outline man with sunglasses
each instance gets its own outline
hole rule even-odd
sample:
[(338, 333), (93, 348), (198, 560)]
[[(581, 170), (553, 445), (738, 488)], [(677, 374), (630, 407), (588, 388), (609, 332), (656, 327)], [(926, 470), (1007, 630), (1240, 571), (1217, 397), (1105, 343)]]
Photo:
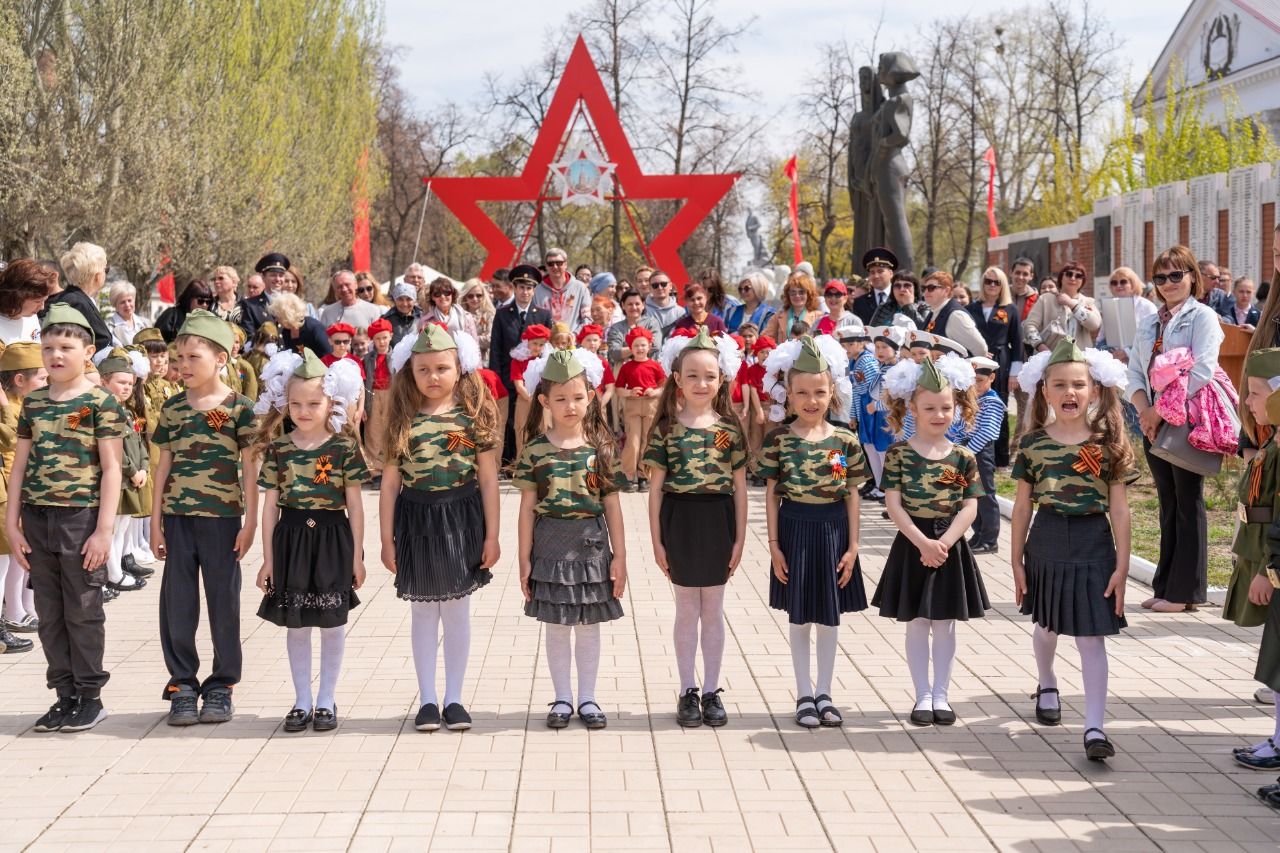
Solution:
[(936, 271), (924, 280), (921, 288), (924, 301), (932, 313), (925, 330), (949, 339), (964, 347), (968, 357), (982, 356), (989, 357), (986, 342), (968, 311), (951, 295), (954, 283), (950, 274), (943, 271)]
[(1199, 264), (1200, 273), (1205, 285), (1205, 292), (1201, 300), (1218, 314), (1226, 317), (1233, 307), (1233, 301), (1229, 292), (1230, 283), (1229, 272), (1224, 283), (1220, 269), (1217, 264), (1211, 261), (1201, 260)]
[(867, 274), (866, 281), (870, 288), (868, 293), (854, 300), (852, 311), (869, 327), (873, 317), (881, 306), (890, 305), (893, 301), (891, 290), (894, 273), (898, 266), (898, 260), (892, 251), (883, 247), (875, 247), (863, 254), (862, 263)]
[(663, 340), (667, 339), (675, 325), (686, 313), (685, 309), (680, 305), (674, 294), (674, 286), (670, 276), (660, 270), (655, 270), (649, 279), (650, 295), (645, 301), (645, 312), (655, 320), (661, 330)]
[(570, 275), (567, 264), (567, 254), (563, 249), (553, 248), (546, 253), (544, 261), (548, 273), (537, 288), (534, 297), (534, 304), (549, 311), (554, 322), (564, 322), (575, 334), (580, 327), (590, 322), (591, 294), (586, 284)]

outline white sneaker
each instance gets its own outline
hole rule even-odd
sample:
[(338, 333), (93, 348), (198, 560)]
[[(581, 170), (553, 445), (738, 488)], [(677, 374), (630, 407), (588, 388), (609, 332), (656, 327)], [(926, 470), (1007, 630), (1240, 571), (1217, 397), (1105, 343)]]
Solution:
[(1260, 704), (1275, 705), (1275, 696), (1273, 690), (1265, 686), (1257, 689), (1254, 694), (1254, 700)]

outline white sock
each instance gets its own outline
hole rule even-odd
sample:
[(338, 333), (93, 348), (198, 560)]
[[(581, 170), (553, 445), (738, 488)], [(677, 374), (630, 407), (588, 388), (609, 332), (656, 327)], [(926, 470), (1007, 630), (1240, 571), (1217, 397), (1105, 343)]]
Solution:
[(572, 628), (566, 625), (546, 624), (544, 628), (547, 664), (555, 693), (555, 700), (566, 702), (572, 706), (573, 696), (571, 689), (571, 671), (572, 657), (571, 640)]
[(121, 562), (124, 539), (127, 529), (126, 519), (116, 517), (112, 538), (109, 547), (107, 559), (107, 569), (108, 579), (114, 583), (120, 583), (123, 579), (123, 572)]
[(340, 625), (335, 627), (320, 629), (321, 646), (320, 663), (320, 676), (316, 703), (317, 707), (335, 711), (335, 694), (337, 681), (341, 670), (345, 649), (346, 625)]
[(1105, 637), (1100, 636), (1076, 637), (1076, 642), (1080, 657), (1085, 696), (1085, 714), (1084, 725), (1085, 729), (1095, 728), (1102, 730), (1104, 726), (1106, 703), (1108, 687), (1108, 661), (1105, 645)]
[(287, 629), (286, 644), (291, 674), (295, 690), (295, 707), (305, 711), (311, 711), (313, 707), (311, 689), (312, 661), (311, 636), (313, 628), (308, 627)]
[(704, 695), (718, 690), (723, 657), (726, 643), (726, 630), (724, 616), (724, 600), (726, 585), (721, 585), (700, 588), (700, 631), (704, 672), (703, 683), (703, 691)]
[(461, 704), (462, 692), (469, 656), (471, 636), (471, 628), (469, 612), (469, 595), (457, 599), (440, 602), (440, 611), (443, 628), (443, 639), (446, 681), (443, 703), (444, 707), (456, 703)]
[(672, 585), (676, 610), (673, 631), (673, 643), (677, 664), (681, 695), (691, 688), (697, 688), (696, 671), (696, 655), (698, 643), (698, 632), (701, 609), (700, 588)]
[(810, 668), (810, 643), (811, 625), (807, 623), (802, 625), (790, 624), (789, 629), (791, 653), (796, 684), (797, 699), (814, 696)]
[(126, 539), (125, 554), (136, 556), (142, 549), (141, 522), (144, 520), (140, 518), (130, 518), (128, 526), (128, 533)]
[(956, 620), (935, 620), (931, 622), (932, 642), (932, 660), (934, 673), (932, 688), (932, 703), (935, 710), (951, 710), (948, 701), (948, 693), (957, 646), (956, 627)]
[[(1037, 666), (1039, 687), (1043, 689), (1057, 688), (1058, 684), (1054, 670), (1057, 644), (1057, 635), (1037, 624), (1034, 629), (1032, 638), (1034, 654)], [(1059, 696), (1054, 693), (1041, 695), (1038, 701), (1038, 707), (1045, 709), (1056, 709), (1060, 707)]]
[[(817, 666), (817, 680), (815, 686), (815, 696), (831, 696), (834, 674), (835, 661), (838, 648), (838, 626), (820, 625), (815, 625), (815, 639)], [(826, 717), (826, 709), (833, 707), (831, 700), (817, 700), (817, 708), (821, 716)]]
[(3, 603), (3, 607), (0, 611), (5, 619), (15, 622), (22, 621), (21, 577), (23, 573), (21, 567), (14, 563), (10, 567), (10, 557), (6, 555), (0, 555), (0, 599)]
[(929, 677), (929, 645), (930, 619), (918, 618), (907, 623), (905, 637), (905, 651), (915, 693), (915, 709), (932, 709), (932, 693)]
[(881, 482), (886, 452), (875, 449), (873, 445), (865, 444), (863, 446), (865, 456), (871, 469), (877, 488)]
[(22, 606), (24, 613), (28, 616), (38, 616), (34, 601), (34, 591), (29, 585), (29, 572), (22, 569), (20, 582), (21, 586), (21, 594)]
[(419, 705), (438, 704), (435, 681), (441, 610), (438, 602), (411, 602), (411, 636), (414, 662), (419, 686)]
[[(1252, 747), (1253, 753), (1259, 757), (1270, 757), (1280, 753), (1280, 750), (1273, 749), (1268, 740), (1264, 740)], [(1280, 746), (1280, 703), (1275, 704), (1275, 728), (1270, 740)]]
[(595, 690), (601, 655), (601, 636), (600, 625), (597, 623), (589, 625), (578, 625), (574, 627), (574, 653), (578, 676), (578, 704), (595, 703)]

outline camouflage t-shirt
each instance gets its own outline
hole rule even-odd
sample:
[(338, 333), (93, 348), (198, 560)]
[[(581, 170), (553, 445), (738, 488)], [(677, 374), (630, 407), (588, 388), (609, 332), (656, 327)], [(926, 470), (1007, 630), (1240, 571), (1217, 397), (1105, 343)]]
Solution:
[(654, 430), (643, 458), (644, 465), (662, 469), (666, 472), (663, 485), (663, 492), (714, 494), (728, 494), (733, 492), (734, 472), (746, 465), (746, 448), (742, 433), (737, 424), (721, 420), (706, 428), (689, 428), (675, 419), (664, 436)]
[(242, 395), (231, 393), (216, 407), (207, 411), (197, 411), (189, 404), (184, 390), (170, 399), (163, 407), (153, 439), (155, 445), (172, 453), (172, 463), (168, 480), (163, 486), (162, 512), (167, 515), (218, 517), (239, 517), (244, 510), (241, 482), (241, 451), (251, 444), (254, 429), (252, 403)]
[(855, 434), (848, 428), (836, 425), (830, 436), (820, 441), (808, 441), (797, 436), (789, 426), (778, 427), (765, 439), (757, 465), (756, 475), (767, 480), (777, 480), (775, 493), (794, 502), (819, 504), (845, 500), (851, 491), (869, 478), (863, 450)]
[(28, 505), (95, 507), (100, 503), (99, 491), (102, 472), (97, 443), (105, 439), (124, 439), (127, 429), (124, 411), (114, 397), (102, 388), (95, 387), (66, 401), (52, 401), (47, 387), (33, 391), (25, 397), (16, 430), (18, 439), (30, 439), (32, 443), (24, 477), (22, 499)]
[(409, 457), (397, 460), (403, 486), (426, 491), (439, 491), (458, 487), (475, 479), (478, 454), (491, 450), (493, 443), (477, 441), (473, 420), (460, 409), (455, 408), (439, 415), (416, 414), (411, 425), (409, 441)]
[(290, 435), (283, 435), (272, 442), (264, 452), (257, 484), (264, 489), (280, 491), (279, 504), (288, 508), (315, 510), (341, 510), (346, 508), (345, 488), (370, 480), (370, 475), (356, 442), (347, 435), (334, 435), (317, 449), (305, 450), (297, 446)]
[(596, 449), (589, 445), (563, 450), (559, 449), (543, 434), (524, 446), (513, 470), (513, 485), (522, 490), (536, 490), (538, 501), (535, 507), (536, 514), (557, 518), (590, 518), (603, 514), (603, 498), (618, 491), (622, 483), (623, 476), (617, 454), (603, 476), (597, 472)]
[(1033, 503), (1047, 507), (1066, 515), (1087, 515), (1108, 512), (1110, 485), (1114, 483), (1132, 484), (1139, 477), (1136, 467), (1115, 471), (1106, 445), (1094, 443), (1078, 444), (1061, 444), (1043, 430), (1037, 430), (1022, 437), (1012, 470), (1012, 478), (1032, 483)]
[(887, 492), (891, 490), (900, 492), (903, 507), (912, 516), (923, 518), (950, 518), (958, 512), (966, 499), (981, 497), (984, 493), (976, 458), (971, 451), (957, 445), (941, 460), (927, 459), (904, 441), (891, 445), (886, 454), (881, 488)]

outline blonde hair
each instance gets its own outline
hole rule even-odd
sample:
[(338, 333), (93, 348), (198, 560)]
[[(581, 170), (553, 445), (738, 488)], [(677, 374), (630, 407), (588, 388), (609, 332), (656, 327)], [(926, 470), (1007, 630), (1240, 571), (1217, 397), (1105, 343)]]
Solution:
[(998, 267), (990, 266), (985, 269), (982, 276), (984, 279), (989, 277), (994, 278), (1000, 282), (1000, 291), (996, 303), (997, 307), (1014, 303), (1007, 277), (1003, 270)]
[[(409, 457), (413, 421), (427, 400), (419, 391), (413, 372), (413, 361), (419, 354), (413, 354), (401, 370), (394, 374), (391, 383), (391, 399), (385, 427), (385, 446), (388, 463), (396, 463)], [(478, 444), (493, 444), (502, 440), (497, 433), (498, 416), (496, 403), (488, 388), (477, 373), (463, 373), (454, 350), (459, 378), (453, 390), (453, 401), (472, 422), (472, 438)]]
[[(1119, 479), (1118, 475), (1131, 469), (1135, 463), (1135, 456), (1123, 419), (1119, 395), (1115, 389), (1096, 382), (1090, 372), (1086, 371), (1091, 387), (1094, 391), (1096, 404), (1091, 415), (1086, 412), (1093, 439), (1107, 448), (1111, 461), (1111, 469), (1107, 474), (1107, 480)], [(1048, 365), (1034, 390), (1031, 402), (1027, 429), (1027, 433), (1042, 429), (1050, 422), (1048, 401), (1045, 392), (1046, 382), (1050, 371), (1059, 365)]]
[(125, 280), (118, 280), (112, 284), (109, 290), (108, 298), (111, 305), (114, 306), (118, 300), (127, 296), (136, 296), (136, 286)]
[(78, 242), (60, 257), (60, 265), (67, 280), (82, 289), (92, 286), (96, 274), (107, 272), (107, 256), (104, 249), (98, 245), (86, 242)]
[(282, 325), (292, 329), (299, 329), (303, 324), (306, 317), (305, 304), (299, 296), (285, 291), (278, 291), (271, 298), (268, 308), (268, 313)]
[[(967, 430), (973, 430), (978, 412), (978, 404), (974, 389), (971, 387), (965, 391), (953, 390), (955, 405)], [(886, 390), (885, 395), (888, 402), (888, 410), (887, 419), (892, 433), (901, 438), (903, 433), (905, 419), (908, 408), (908, 400), (889, 396)], [(917, 388), (911, 396), (911, 402), (921, 389)]]
[(241, 281), (237, 271), (234, 267), (227, 265), (221, 265), (214, 268), (211, 273), (210, 278), (214, 278), (221, 274), (225, 275), (238, 287)]

